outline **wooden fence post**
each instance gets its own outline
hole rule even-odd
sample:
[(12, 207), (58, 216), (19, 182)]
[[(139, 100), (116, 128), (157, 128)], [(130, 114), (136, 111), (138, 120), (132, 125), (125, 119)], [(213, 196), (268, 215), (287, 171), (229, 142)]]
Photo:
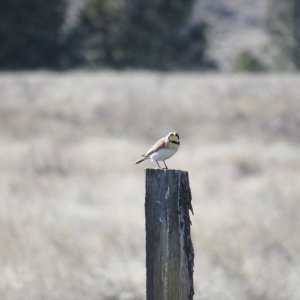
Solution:
[(146, 188), (145, 205), (146, 227), (146, 276), (147, 300), (188, 300), (193, 299), (194, 292), (193, 281), (194, 254), (190, 231), (191, 224), (189, 214), (190, 209), (193, 213), (191, 203), (191, 194), (189, 183), (188, 172), (177, 170), (172, 170), (146, 169)]

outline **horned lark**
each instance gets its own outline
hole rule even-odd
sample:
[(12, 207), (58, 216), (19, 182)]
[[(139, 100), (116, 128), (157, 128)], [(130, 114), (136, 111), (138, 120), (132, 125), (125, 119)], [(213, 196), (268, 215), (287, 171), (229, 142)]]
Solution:
[(178, 133), (174, 132), (170, 132), (167, 136), (160, 139), (144, 154), (142, 155), (140, 159), (136, 161), (136, 165), (148, 159), (152, 160), (150, 161), (155, 161), (159, 168), (161, 169), (160, 165), (159, 165), (158, 161), (163, 161), (164, 164), (166, 169), (168, 169), (167, 164), (166, 166), (165, 160), (169, 158), (174, 155), (177, 151), (179, 147), (180, 144), (179, 137)]

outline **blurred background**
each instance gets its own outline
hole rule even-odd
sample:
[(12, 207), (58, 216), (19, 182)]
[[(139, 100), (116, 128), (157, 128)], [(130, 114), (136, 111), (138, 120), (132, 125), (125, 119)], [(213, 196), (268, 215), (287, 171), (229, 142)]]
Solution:
[(97, 300), (145, 300), (144, 167), (155, 167), (150, 161), (137, 166), (132, 163), (159, 138), (176, 129), (181, 137), (181, 149), (168, 162), (168, 167), (189, 171), (195, 214), (192, 218), (192, 237), (195, 250), (194, 282), (195, 286), (195, 300), (300, 300), (300, 176), (300, 92), (300, 0), (148, 0), (55, 0), (48, 2), (37, 0), (2, 0), (0, 6), (0, 263), (0, 299), (7, 300)]

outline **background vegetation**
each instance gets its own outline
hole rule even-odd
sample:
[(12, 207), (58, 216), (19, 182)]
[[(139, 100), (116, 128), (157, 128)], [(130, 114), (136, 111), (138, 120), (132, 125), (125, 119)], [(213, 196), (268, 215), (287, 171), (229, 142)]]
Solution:
[(65, 41), (63, 35), (63, 27), (67, 6), (65, 0), (57, 0), (51, 1), (51, 5), (46, 6), (44, 2), (36, 0), (28, 0), (24, 1), (16, 0), (2, 0), (0, 6), (0, 68), (5, 69), (25, 69), (48, 68), (57, 68), (61, 66), (64, 53)]
[[(46, 7), (40, 0), (2, 0), (0, 14), (0, 69), (39, 69), (43, 68), (62, 69), (83, 67), (92, 68), (142, 68), (164, 70), (186, 69), (191, 70), (223, 68), (222, 60), (216, 61), (213, 54), (218, 48), (214, 41), (225, 39), (227, 33), (220, 31), (217, 39), (214, 35), (218, 23), (225, 29), (227, 23), (231, 24), (231, 30), (238, 37), (238, 29), (231, 21), (238, 12), (237, 7), (242, 6), (242, 0), (229, 0), (227, 8), (217, 0), (213, 2), (192, 0), (152, 0), (145, 3), (141, 0), (92, 0), (76, 1), (56, 0)], [(265, 22), (264, 34), (270, 39), (262, 46), (249, 49), (243, 49), (235, 55), (231, 69), (241, 71), (296, 70), (300, 68), (299, 49), (300, 0), (263, 0), (267, 7), (260, 21), (249, 18), (247, 27), (250, 27), (257, 22)], [(209, 17), (215, 15), (216, 21)], [(244, 44), (250, 43), (245, 39)], [(247, 38), (251, 41), (251, 34)]]
[(141, 0), (136, 1), (110, 0), (106, 1), (100, 0), (89, 0), (81, 13), (82, 42), (85, 48), (85, 60), (89, 62), (93, 65), (117, 68), (129, 67), (134, 68), (168, 69), (181, 68), (198, 69), (205, 66), (204, 56), (207, 44), (204, 24), (189, 24), (188, 21), (193, 1), (189, 1), (177, 0), (173, 1), (165, 0), (153, 0), (146, 3)]
[(121, 68), (129, 67), (134, 68), (168, 69), (181, 68), (198, 69), (208, 67), (208, 63), (205, 59), (205, 53), (207, 46), (205, 27), (200, 21), (192, 24), (189, 22), (193, 1), (175, 0), (152, 0), (147, 2), (136, 0), (86, 0), (78, 15), (78, 20), (67, 29), (66, 24), (66, 19), (68, 7), (64, 0), (55, 0), (49, 8), (45, 9), (45, 5), (38, 0), (31, 0), (26, 2), (16, 0), (2, 2), (3, 9), (0, 13), (0, 18), (2, 23), (0, 35), (1, 44), (0, 53), (0, 67), (9, 69), (22, 68), (59, 68), (79, 66)]
[(283, 2), (279, 0), (271, 0), (269, 7), (269, 13), (267, 19), (267, 28), (271, 38), (273, 46), (275, 47), (275, 66), (277, 70), (300, 70), (300, 0), (289, 0)]
[(144, 300), (145, 294), (144, 167), (155, 167), (149, 162), (139, 165), (132, 164), (157, 138), (175, 129), (181, 134), (181, 149), (168, 163), (169, 168), (189, 170), (195, 215), (192, 219), (192, 235), (195, 251), (195, 300), (235, 299), (244, 300), (262, 299), (279, 300), (299, 300), (300, 246), (299, 232), (300, 222), (299, 91), (300, 77), (293, 75), (238, 75), (234, 76), (132, 72), (99, 72), (56, 74), (36, 72), (19, 74), (9, 73), (0, 75), (0, 260), (0, 298), (7, 300), (69, 300), (125, 300)]

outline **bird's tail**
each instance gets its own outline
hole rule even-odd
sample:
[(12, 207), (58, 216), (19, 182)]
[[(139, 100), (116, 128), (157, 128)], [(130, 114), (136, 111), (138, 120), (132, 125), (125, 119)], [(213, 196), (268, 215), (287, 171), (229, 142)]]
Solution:
[(147, 159), (145, 156), (142, 156), (142, 157), (134, 163), (138, 164), (142, 162)]

